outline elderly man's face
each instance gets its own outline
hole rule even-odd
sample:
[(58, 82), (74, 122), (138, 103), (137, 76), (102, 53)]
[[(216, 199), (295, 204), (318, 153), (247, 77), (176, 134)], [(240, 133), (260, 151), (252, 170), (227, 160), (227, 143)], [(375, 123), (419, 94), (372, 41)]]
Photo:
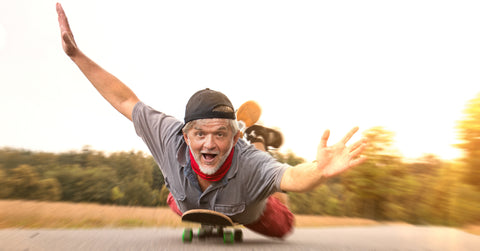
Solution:
[(186, 133), (184, 135), (185, 140), (189, 146), (195, 159), (203, 173), (209, 175), (214, 174), (219, 169), (226, 159), (232, 148), (239, 139), (240, 133), (235, 133), (233, 132), (228, 119), (215, 119), (202, 119), (194, 121), (193, 127)]

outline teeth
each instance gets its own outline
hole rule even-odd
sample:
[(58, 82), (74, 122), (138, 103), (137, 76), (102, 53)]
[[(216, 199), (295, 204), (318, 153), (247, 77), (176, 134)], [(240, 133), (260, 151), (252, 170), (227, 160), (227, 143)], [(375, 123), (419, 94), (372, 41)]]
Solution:
[(204, 158), (207, 160), (211, 160), (215, 158), (216, 156), (216, 154), (203, 154)]

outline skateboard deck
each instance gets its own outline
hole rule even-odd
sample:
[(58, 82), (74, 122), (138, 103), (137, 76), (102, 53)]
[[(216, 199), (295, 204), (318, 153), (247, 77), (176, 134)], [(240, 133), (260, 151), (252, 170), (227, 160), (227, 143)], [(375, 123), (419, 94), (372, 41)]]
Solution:
[(228, 243), (241, 242), (243, 239), (243, 232), (239, 229), (230, 230), (225, 228), (230, 227), (234, 227), (236, 224), (227, 216), (221, 213), (210, 210), (204, 209), (194, 209), (186, 212), (182, 215), (182, 221), (187, 222), (199, 223), (201, 226), (198, 230), (198, 234), (194, 236), (192, 228), (185, 228), (183, 232), (182, 239), (183, 242), (186, 243), (192, 242), (193, 238), (196, 237), (201, 240), (205, 240), (207, 238), (223, 238), (224, 243)]
[(185, 221), (198, 223), (207, 225), (222, 226), (233, 226), (234, 224), (232, 220), (227, 216), (221, 213), (215, 211), (204, 209), (195, 209), (185, 212), (182, 216), (182, 221)]

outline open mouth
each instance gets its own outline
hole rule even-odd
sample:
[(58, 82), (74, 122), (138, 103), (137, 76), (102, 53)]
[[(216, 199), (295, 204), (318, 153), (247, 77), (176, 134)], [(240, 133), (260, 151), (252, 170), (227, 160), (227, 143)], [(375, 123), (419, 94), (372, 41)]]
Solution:
[(206, 160), (208, 162), (210, 162), (214, 160), (216, 158), (217, 154), (202, 153), (202, 155), (205, 161)]

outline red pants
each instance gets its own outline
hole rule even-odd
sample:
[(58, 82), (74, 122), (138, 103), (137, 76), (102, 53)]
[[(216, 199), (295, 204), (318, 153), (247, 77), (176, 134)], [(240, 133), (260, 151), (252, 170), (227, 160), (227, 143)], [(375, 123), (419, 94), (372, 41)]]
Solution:
[[(285, 238), (288, 234), (292, 232), (294, 225), (294, 216), (285, 205), (281, 203), (278, 199), (271, 196), (268, 199), (266, 206), (262, 215), (258, 221), (252, 224), (244, 225), (247, 228), (255, 232), (271, 237), (281, 238)], [(170, 192), (167, 198), (167, 203), (174, 212), (181, 216), (182, 212), (178, 208), (173, 197)]]

